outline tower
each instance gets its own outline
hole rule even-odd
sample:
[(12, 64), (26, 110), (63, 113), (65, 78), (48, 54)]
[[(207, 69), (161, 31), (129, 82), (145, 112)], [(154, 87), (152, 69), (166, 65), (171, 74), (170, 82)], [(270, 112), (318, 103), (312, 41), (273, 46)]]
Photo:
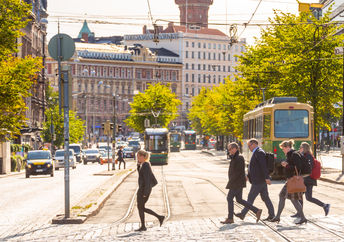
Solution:
[(175, 3), (179, 6), (180, 12), (180, 24), (185, 26), (186, 25), (195, 25), (203, 27), (208, 27), (208, 13), (209, 7), (212, 3), (213, 5), (213, 0), (175, 0)]

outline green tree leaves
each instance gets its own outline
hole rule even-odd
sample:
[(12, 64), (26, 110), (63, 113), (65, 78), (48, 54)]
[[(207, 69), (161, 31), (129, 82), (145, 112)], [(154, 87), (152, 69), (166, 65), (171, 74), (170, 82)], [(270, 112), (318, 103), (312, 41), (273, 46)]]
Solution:
[(136, 131), (139, 132), (143, 132), (145, 128), (144, 125), (144, 121), (146, 118), (150, 120), (151, 125), (155, 124), (155, 119), (152, 112), (161, 112), (157, 118), (157, 123), (162, 127), (167, 127), (168, 124), (177, 117), (178, 106), (181, 105), (181, 101), (177, 99), (175, 94), (171, 92), (168, 86), (158, 83), (150, 86), (146, 89), (144, 93), (140, 93), (135, 95), (134, 100), (130, 105), (131, 106), (130, 115), (124, 122)]

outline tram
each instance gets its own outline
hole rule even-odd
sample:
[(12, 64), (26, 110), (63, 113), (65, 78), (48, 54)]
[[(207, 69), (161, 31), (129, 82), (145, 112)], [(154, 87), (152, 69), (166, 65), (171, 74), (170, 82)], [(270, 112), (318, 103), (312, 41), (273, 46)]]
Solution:
[(192, 130), (184, 130), (183, 133), (184, 149), (187, 150), (196, 150), (196, 132)]
[(180, 152), (181, 142), (181, 133), (176, 131), (171, 131), (170, 134), (170, 151), (173, 152)]
[(293, 139), (295, 142), (294, 149), (299, 149), (300, 144), (303, 142), (307, 142), (312, 146), (314, 138), (313, 131), (313, 108), (308, 104), (297, 102), (297, 97), (275, 97), (259, 104), (252, 110), (245, 114), (243, 119), (244, 123), (243, 138), (243, 154), (246, 161), (250, 160), (252, 153), (248, 150), (247, 141), (252, 138), (256, 138), (258, 140), (259, 144), (266, 152), (270, 152), (274, 154), (275, 162), (275, 167), (272, 176), (275, 180), (284, 176), (284, 170), (280, 163), (286, 159), (284, 154), (278, 145), (284, 140)]
[(168, 129), (164, 128), (146, 128), (144, 134), (144, 144), (145, 150), (150, 152), (150, 160), (151, 164), (168, 164), (168, 158), (170, 147), (169, 134)]

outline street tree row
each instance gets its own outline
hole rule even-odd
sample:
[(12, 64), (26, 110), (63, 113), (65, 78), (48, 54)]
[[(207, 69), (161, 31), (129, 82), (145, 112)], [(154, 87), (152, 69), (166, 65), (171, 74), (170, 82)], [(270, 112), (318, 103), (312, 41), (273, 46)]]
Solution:
[(236, 68), (240, 74), (236, 76), (236, 81), (227, 79), (226, 83), (212, 89), (203, 89), (200, 94), (193, 100), (189, 115), (193, 127), (199, 132), (216, 135), (226, 135), (231, 134), (241, 138), (243, 130), (243, 115), (263, 99), (263, 89), (266, 99), (278, 96), (291, 96), (298, 97), (299, 102), (309, 103), (314, 109), (315, 135), (320, 127), (330, 127), (329, 117), (337, 117), (341, 115), (343, 83), (343, 56), (335, 56), (335, 48), (343, 45), (344, 36), (338, 34), (343, 26), (330, 20), (329, 16), (330, 12), (326, 13), (319, 21), (310, 13), (304, 13), (297, 15), (275, 11), (274, 17), (269, 20), (270, 24), (261, 30), (261, 37), (255, 39), (255, 44), (247, 47), (247, 52), (240, 56), (240, 63)]

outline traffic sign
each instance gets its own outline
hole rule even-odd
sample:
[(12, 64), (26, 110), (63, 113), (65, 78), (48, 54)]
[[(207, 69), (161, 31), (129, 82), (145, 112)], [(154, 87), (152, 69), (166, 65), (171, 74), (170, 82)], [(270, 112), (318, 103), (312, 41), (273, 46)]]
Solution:
[[(69, 59), (74, 55), (75, 49), (75, 45), (74, 41), (69, 35), (60, 33), (54, 36), (53, 37), (49, 42), (48, 46), (48, 50), (51, 57), (56, 60), (59, 60), (59, 55), (60, 57), (60, 61), (65, 61)], [(60, 53), (58, 53), (59, 51), (59, 47), (60, 49)], [(60, 44), (58, 43), (59, 41), (60, 39)]]
[(344, 51), (344, 47), (335, 47), (335, 54), (338, 55), (343, 55)]

